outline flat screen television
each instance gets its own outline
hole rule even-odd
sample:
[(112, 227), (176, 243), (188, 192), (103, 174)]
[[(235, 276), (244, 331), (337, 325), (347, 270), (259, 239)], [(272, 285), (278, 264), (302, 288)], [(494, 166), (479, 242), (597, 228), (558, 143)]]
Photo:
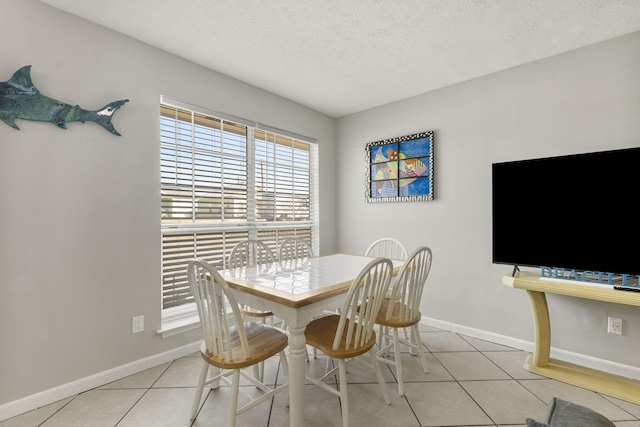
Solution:
[(492, 164), (492, 209), (493, 263), (517, 266), (560, 268), (566, 271), (590, 271), (617, 274), (640, 275), (640, 209), (638, 205), (640, 193), (640, 147), (626, 149), (498, 163)]

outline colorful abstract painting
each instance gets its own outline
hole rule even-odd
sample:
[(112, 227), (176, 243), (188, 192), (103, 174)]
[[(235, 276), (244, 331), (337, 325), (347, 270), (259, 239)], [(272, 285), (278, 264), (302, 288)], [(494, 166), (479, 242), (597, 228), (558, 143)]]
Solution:
[(366, 181), (366, 198), (367, 202), (414, 201), (433, 200), (433, 131), (425, 132), (376, 142), (368, 143), (366, 149), (367, 176)]

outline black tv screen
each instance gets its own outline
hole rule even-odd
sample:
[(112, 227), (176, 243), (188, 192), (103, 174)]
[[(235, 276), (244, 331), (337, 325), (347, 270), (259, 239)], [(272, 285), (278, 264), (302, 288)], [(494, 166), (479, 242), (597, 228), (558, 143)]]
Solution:
[(621, 274), (640, 275), (640, 210), (637, 206), (640, 193), (640, 148), (635, 148), (492, 164), (493, 263), (520, 266), (561, 268), (566, 270), (587, 271)]

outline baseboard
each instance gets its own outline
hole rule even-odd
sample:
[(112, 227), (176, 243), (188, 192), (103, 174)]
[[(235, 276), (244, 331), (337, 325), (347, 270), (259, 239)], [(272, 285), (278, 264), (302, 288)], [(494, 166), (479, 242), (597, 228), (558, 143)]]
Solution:
[[(640, 380), (640, 368), (589, 356), (565, 350), (552, 347), (550, 357), (578, 365), (608, 373), (636, 380)], [(498, 344), (532, 353), (534, 349), (534, 343), (530, 341), (522, 340), (465, 326), (426, 317), (423, 316), (420, 323), (424, 325), (457, 333), (474, 338), (492, 342)]]
[(188, 355), (200, 350), (200, 341), (193, 343), (142, 359), (105, 371), (65, 384), (4, 404), (0, 406), (0, 421), (4, 420), (58, 401), (120, 379)]
[(572, 363), (578, 365), (615, 375), (640, 381), (640, 368), (632, 366), (593, 357), (560, 349), (556, 349), (552, 347), (550, 357), (556, 359)]

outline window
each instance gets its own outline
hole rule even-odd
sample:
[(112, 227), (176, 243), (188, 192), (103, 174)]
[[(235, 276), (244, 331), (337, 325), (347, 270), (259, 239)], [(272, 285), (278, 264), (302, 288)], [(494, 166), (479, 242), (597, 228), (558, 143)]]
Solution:
[(286, 238), (295, 236), (304, 238), (317, 252), (316, 171), (317, 146), (313, 140), (246, 120), (215, 113), (209, 113), (199, 108), (163, 98), (160, 108), (160, 141), (162, 260), (162, 289), (163, 331), (174, 316), (195, 315), (195, 310), (186, 275), (186, 265), (195, 257), (204, 259), (218, 269), (226, 269), (228, 256), (235, 243), (248, 238), (263, 240), (276, 254), (278, 244)]

